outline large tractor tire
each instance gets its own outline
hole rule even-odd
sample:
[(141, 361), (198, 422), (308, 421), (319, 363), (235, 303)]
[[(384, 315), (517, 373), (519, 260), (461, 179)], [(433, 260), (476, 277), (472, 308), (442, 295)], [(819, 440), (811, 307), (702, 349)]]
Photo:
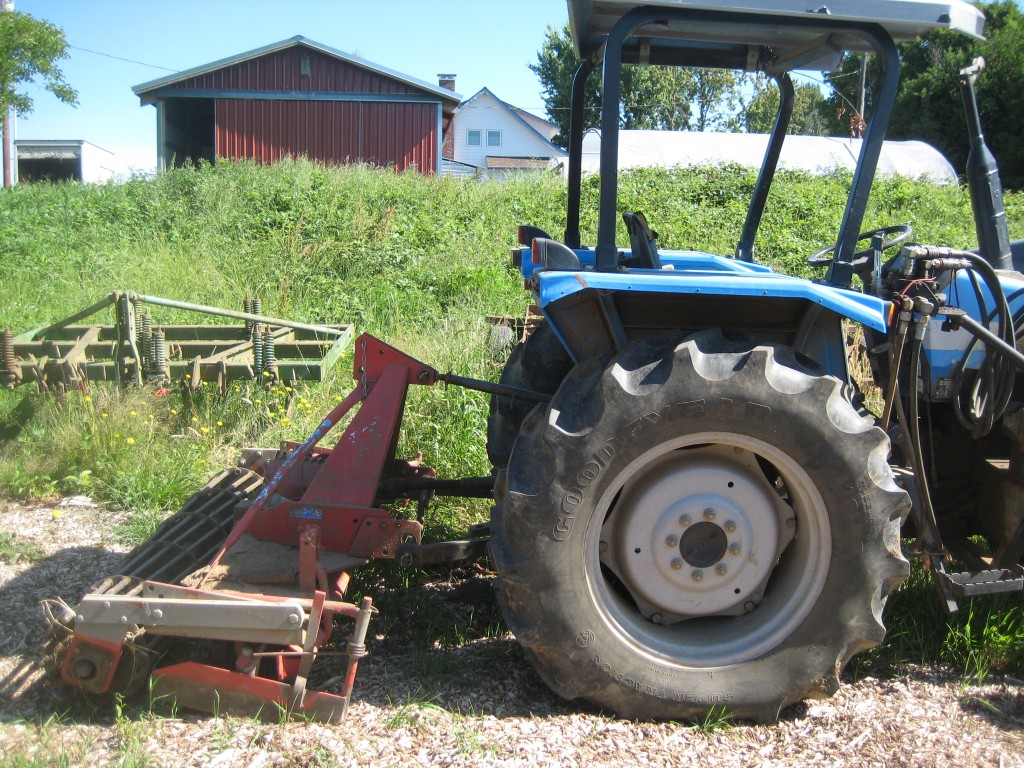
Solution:
[(743, 720), (772, 721), (787, 704), (836, 692), (840, 672), (853, 655), (883, 640), (882, 612), (888, 594), (910, 571), (900, 549), (899, 530), (910, 504), (907, 495), (895, 485), (887, 460), (887, 437), (851, 405), (846, 388), (834, 377), (815, 374), (788, 348), (727, 338), (715, 330), (688, 338), (661, 336), (632, 341), (609, 365), (582, 363), (565, 379), (548, 409), (530, 413), (515, 444), (492, 516), (492, 549), (499, 575), (498, 597), (507, 622), (546, 683), (564, 698), (582, 698), (624, 717), (642, 719), (700, 719), (716, 706)]
[[(545, 320), (539, 324), (524, 341), (515, 346), (509, 356), (500, 378), (501, 384), (550, 395), (555, 392), (563, 379), (572, 368), (573, 362), (551, 327)], [(527, 400), (495, 395), (491, 397), (489, 418), (487, 424), (487, 450), (492, 466), (498, 469), (506, 466), (514, 443), (524, 420), (536, 404)]]

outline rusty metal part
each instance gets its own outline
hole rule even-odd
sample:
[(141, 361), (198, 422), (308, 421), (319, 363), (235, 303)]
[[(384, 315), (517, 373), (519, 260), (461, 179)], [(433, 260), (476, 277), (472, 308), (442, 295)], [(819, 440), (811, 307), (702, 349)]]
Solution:
[(248, 470), (236, 468), (221, 472), (185, 503), (179, 511), (163, 522), (152, 537), (129, 553), (119, 569), (122, 576), (175, 583), (207, 563), (227, 536), (233, 524), (235, 507), (254, 497), (264, 481), (260, 476)]
[[(203, 591), (166, 584), (126, 580), (127, 594), (112, 590), (89, 593), (73, 611), (60, 601), (49, 601), (53, 633), (64, 648), (59, 672), (65, 681), (96, 694), (120, 689), (113, 683), (127, 668), (134, 679), (141, 677), (135, 668), (146, 662), (145, 678), (151, 665), (144, 646), (136, 642), (138, 637), (171, 636), (240, 642), (243, 656), (252, 659), (254, 646), (279, 646), (287, 650), (259, 654), (296, 657), (289, 684), (190, 662), (156, 671), (154, 677), (159, 695), (169, 695), (182, 705), (209, 711), (230, 711), (237, 714), (255, 714), (262, 706), (277, 714), (278, 709), (309, 714), (320, 719), (337, 720), (345, 713), (358, 661), (365, 653), (365, 635), (373, 608), (368, 597), (359, 606), (331, 600), (318, 588), (310, 599)], [(349, 659), (343, 696), (307, 691), (306, 681), (321, 645), (329, 639), (335, 614), (355, 619), (355, 628), (345, 654)]]
[(403, 567), (459, 562), (476, 559), (486, 555), (489, 542), (489, 538), (475, 538), (470, 540), (440, 542), (427, 544), (405, 543), (399, 546), (397, 552), (397, 558)]
[(153, 357), (152, 376), (159, 381), (166, 381), (168, 378), (167, 355), (165, 332), (162, 329), (158, 328), (153, 331), (152, 339), (153, 349), (152, 359)]
[[(73, 388), (92, 380), (141, 385), (146, 378), (182, 380), (190, 390), (198, 390), (204, 382), (223, 388), (228, 381), (260, 379), (267, 366), (262, 351), (271, 346), (270, 368), (278, 380), (323, 380), (325, 372), (334, 365), (354, 335), (351, 325), (317, 325), (261, 316), (257, 299), (251, 300), (256, 312), (238, 312), (126, 292), (117, 291), (95, 305), (49, 326), (13, 336), (0, 363), (0, 385), (13, 386), (33, 381), (41, 391)], [(163, 325), (158, 329), (148, 310), (141, 309), (148, 304), (244, 320), (246, 325)], [(111, 306), (115, 306), (115, 325), (79, 325), (84, 319)], [(254, 343), (258, 341), (261, 359), (254, 361)], [(164, 339), (162, 355), (159, 339), (161, 333)]]
[(0, 384), (10, 389), (16, 388), (22, 379), (21, 367), (17, 364), (14, 348), (14, 335), (10, 329), (5, 329), (0, 337)]
[(264, 326), (265, 329), (262, 335), (263, 347), (263, 370), (271, 379), (276, 378), (277, 370), (275, 343), (273, 334)]

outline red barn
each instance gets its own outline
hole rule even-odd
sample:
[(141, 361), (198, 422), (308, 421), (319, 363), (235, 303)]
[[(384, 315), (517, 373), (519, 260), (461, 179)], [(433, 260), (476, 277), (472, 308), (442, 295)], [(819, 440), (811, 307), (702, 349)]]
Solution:
[(450, 89), (421, 81), (301, 37), (297, 37), (136, 86), (132, 89), (143, 104), (155, 104), (157, 111), (158, 167), (164, 168), (202, 159), (247, 158), (270, 164), (283, 156), (304, 156), (329, 164), (362, 162), (434, 174), (440, 171), (443, 135), (461, 98)]

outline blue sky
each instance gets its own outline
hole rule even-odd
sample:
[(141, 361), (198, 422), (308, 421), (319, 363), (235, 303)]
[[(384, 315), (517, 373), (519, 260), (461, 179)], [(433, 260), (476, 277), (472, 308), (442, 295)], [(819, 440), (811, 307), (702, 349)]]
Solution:
[(15, 0), (16, 9), (53, 23), (65, 30), (70, 56), (61, 63), (66, 81), (80, 92), (78, 108), (67, 107), (37, 86), (26, 89), (35, 102), (32, 114), (17, 116), (12, 133), (17, 139), (83, 139), (115, 153), (123, 169), (152, 169), (156, 154), (156, 118), (153, 106), (141, 107), (131, 86), (299, 35), (433, 84), (437, 73), (456, 73), (456, 90), (466, 98), (486, 86), (503, 100), (543, 116), (540, 85), (527, 65), (534, 62), (548, 24), (559, 28), (568, 17), (563, 0), (442, 0), (432, 3), (416, 0), (303, 0), (299, 3), (263, 0), (178, 0), (160, 3), (148, 0)]

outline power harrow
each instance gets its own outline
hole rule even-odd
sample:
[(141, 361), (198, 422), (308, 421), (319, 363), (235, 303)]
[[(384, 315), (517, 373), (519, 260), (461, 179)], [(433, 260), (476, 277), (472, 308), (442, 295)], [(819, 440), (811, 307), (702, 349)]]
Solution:
[[(44, 605), (50, 626), (48, 656), (55, 676), (91, 695), (135, 691), (153, 677), (153, 693), (197, 710), (280, 717), (282, 710), (328, 721), (340, 720), (347, 709), (374, 607), (370, 596), (355, 603), (345, 601), (351, 570), (373, 558), (399, 558), (404, 565), (459, 561), (483, 555), (487, 542), (487, 525), (474, 526), (468, 540), (422, 545), (423, 515), (434, 495), (491, 496), (494, 477), (442, 481), (418, 460), (397, 460), (395, 452), (408, 386), (443, 382), (535, 400), (547, 399), (541, 394), (439, 372), (366, 334), (356, 340), (355, 387), (302, 443), (286, 443), (278, 450), (246, 450), (239, 467), (222, 471), (159, 528), (152, 537), (129, 554), (116, 575), (103, 579), (73, 608), (56, 598)], [(223, 667), (190, 660), (156, 668), (162, 640), (173, 637), (225, 641), (232, 661)], [(310, 690), (306, 683), (315, 660), (324, 654), (348, 657), (344, 674), (323, 684), (340, 688), (338, 693)], [(353, 621), (344, 651), (324, 651), (334, 632), (336, 618)], [(414, 500), (417, 519), (399, 519), (384, 506)], [(320, 446), (322, 440), (347, 419), (347, 425), (333, 449)]]

